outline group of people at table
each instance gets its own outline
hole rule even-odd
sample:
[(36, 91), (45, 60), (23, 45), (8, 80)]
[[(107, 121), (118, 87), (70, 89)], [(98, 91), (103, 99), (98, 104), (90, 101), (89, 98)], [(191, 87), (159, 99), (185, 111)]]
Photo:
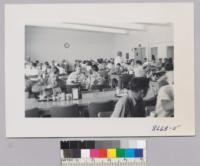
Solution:
[(97, 87), (106, 88), (110, 88), (117, 87), (117, 80), (109, 80), (111, 75), (119, 75), (128, 74), (132, 76), (126, 88), (127, 90), (127, 94), (120, 98), (116, 104), (111, 117), (146, 117), (145, 108), (145, 103), (144, 98), (151, 87), (151, 82), (156, 82), (158, 85), (155, 96), (155, 110), (151, 114), (151, 116), (158, 117), (174, 117), (174, 101), (173, 88), (174, 84), (173, 77), (173, 62), (172, 58), (165, 58), (164, 61), (160, 58), (158, 62), (153, 58), (150, 62), (145, 58), (142, 60), (134, 60), (134, 59), (123, 61), (121, 52), (119, 52), (117, 56), (108, 60), (107, 59), (89, 60), (82, 61), (80, 60), (76, 60), (73, 66), (73, 71), (69, 72), (69, 65), (65, 59), (60, 64), (53, 60), (51, 63), (47, 62), (42, 63), (38, 61), (32, 61), (29, 57), (25, 63), (25, 90), (29, 97), (33, 97), (39, 99), (46, 99), (53, 96), (57, 96), (63, 92), (68, 93), (65, 88), (68, 86), (79, 85), (83, 91), (89, 91)]

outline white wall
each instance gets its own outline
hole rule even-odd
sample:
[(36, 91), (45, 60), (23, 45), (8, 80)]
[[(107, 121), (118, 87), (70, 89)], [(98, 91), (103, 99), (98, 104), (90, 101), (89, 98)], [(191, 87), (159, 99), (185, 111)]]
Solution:
[[(138, 47), (138, 43), (142, 45), (142, 47), (146, 47), (146, 57), (150, 57), (150, 47), (158, 47), (158, 57), (163, 58), (167, 56), (167, 52), (166, 47), (173, 45), (173, 27), (153, 26), (149, 26), (146, 31), (134, 31), (129, 34), (125, 35), (105, 33), (95, 32), (91, 32), (72, 30), (61, 29), (55, 28), (49, 28), (28, 26), (26, 28), (26, 46), (25, 52), (26, 56), (31, 57), (33, 60), (48, 61), (54, 60), (59, 61), (66, 59), (68, 62), (73, 63), (75, 59), (80, 59), (85, 60), (101, 58), (114, 58), (118, 51), (122, 51), (124, 59), (126, 53), (129, 53), (131, 59), (133, 58), (134, 52), (133, 48)], [(63, 46), (66, 41), (72, 45), (68, 49)]]
[(125, 53), (129, 53), (131, 58), (133, 58), (134, 52), (133, 48), (138, 47), (139, 43), (140, 45), (141, 43), (142, 47), (146, 47), (146, 57), (150, 57), (150, 53), (151, 47), (158, 47), (158, 58), (162, 58), (167, 57), (167, 51), (166, 47), (169, 46), (173, 46), (173, 27), (171, 26), (167, 27), (161, 26), (149, 26), (147, 29), (147, 31), (138, 31), (132, 32), (128, 35), (116, 35), (115, 38), (114, 42), (115, 42), (114, 50), (115, 54), (118, 50), (121, 50), (125, 56)]
[[(69, 62), (74, 62), (75, 59), (89, 60), (90, 59), (105, 58), (114, 57), (113, 46), (113, 35), (109, 33), (90, 32), (73, 30), (67, 30), (54, 28), (50, 28), (36, 27), (26, 26), (26, 40), (25, 55), (29, 57), (34, 60), (47, 61), (55, 60), (59, 62), (65, 59)], [(65, 48), (63, 44), (66, 42), (70, 43), (70, 48)]]

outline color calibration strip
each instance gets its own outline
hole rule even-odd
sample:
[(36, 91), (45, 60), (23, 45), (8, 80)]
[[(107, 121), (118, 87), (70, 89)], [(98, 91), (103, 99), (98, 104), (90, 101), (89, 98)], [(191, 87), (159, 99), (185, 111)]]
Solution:
[(116, 165), (123, 166), (130, 166), (128, 165), (137, 166), (146, 166), (146, 142), (143, 140), (116, 140), (112, 141), (108, 140), (110, 141), (61, 141), (61, 152), (62, 166), (91, 166), (112, 166)]

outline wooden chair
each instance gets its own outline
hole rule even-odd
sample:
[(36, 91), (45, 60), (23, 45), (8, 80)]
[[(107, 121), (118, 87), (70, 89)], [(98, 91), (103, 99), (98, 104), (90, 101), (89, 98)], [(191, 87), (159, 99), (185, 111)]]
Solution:
[(79, 117), (79, 113), (78, 106), (77, 104), (71, 104), (73, 105), (64, 106), (60, 106), (52, 107), (49, 109), (49, 113), (51, 116), (52, 117)]
[(93, 102), (88, 105), (89, 118), (90, 117), (98, 117), (98, 114), (101, 112), (112, 112), (114, 109), (114, 103), (111, 99), (110, 101), (102, 102)]

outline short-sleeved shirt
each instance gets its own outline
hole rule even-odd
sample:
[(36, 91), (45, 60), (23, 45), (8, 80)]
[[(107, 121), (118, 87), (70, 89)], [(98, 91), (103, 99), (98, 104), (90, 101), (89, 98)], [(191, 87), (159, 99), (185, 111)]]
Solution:
[(134, 71), (135, 77), (146, 77), (146, 74), (142, 66), (138, 66), (134, 68)]
[(111, 116), (112, 117), (145, 117), (145, 108), (143, 100), (141, 97), (138, 97), (134, 95), (128, 95), (119, 99)]
[(77, 72), (72, 72), (69, 76), (67, 80), (67, 84), (70, 85), (74, 84), (75, 83), (80, 83), (84, 84), (85, 83), (85, 79), (86, 79), (84, 74), (80, 73), (80, 74), (75, 73)]
[(156, 106), (156, 110), (155, 112), (157, 117), (172, 117), (174, 114), (174, 109), (170, 110), (165, 110), (162, 105), (162, 101), (166, 101), (173, 102), (174, 100), (174, 96), (173, 85), (164, 85), (166, 86), (162, 86), (159, 90), (158, 93)]

